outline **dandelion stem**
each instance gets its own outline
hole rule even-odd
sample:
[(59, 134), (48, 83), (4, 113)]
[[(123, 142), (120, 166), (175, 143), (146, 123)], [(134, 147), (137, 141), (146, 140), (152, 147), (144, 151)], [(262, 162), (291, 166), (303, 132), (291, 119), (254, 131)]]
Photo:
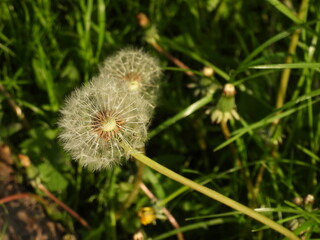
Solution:
[(149, 158), (143, 154), (136, 151), (123, 143), (121, 144), (125, 151), (126, 151), (137, 160), (164, 175), (176, 181), (197, 191), (207, 196), (228, 206), (266, 225), (285, 236), (292, 240), (300, 240), (295, 234), (279, 224), (272, 220), (237, 202), (213, 190), (199, 184), (189, 179), (184, 177), (165, 167)]

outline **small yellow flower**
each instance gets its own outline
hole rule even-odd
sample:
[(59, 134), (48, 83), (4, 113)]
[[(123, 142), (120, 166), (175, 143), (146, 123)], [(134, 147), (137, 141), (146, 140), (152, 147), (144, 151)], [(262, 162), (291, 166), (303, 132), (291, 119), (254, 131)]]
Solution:
[(140, 221), (143, 225), (147, 225), (152, 223), (155, 224), (156, 222), (156, 217), (157, 219), (156, 213), (153, 207), (144, 207), (140, 209), (139, 208), (138, 214)]

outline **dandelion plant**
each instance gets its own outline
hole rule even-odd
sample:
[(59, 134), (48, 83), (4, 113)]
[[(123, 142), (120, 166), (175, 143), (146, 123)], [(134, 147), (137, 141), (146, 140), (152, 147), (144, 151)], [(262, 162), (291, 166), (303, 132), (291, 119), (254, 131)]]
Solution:
[[(122, 51), (106, 60), (100, 69), (100, 74), (88, 84), (76, 90), (67, 100), (61, 111), (62, 116), (59, 122), (61, 130), (60, 138), (66, 150), (84, 166), (97, 171), (102, 168), (109, 168), (120, 161), (122, 157), (127, 158), (131, 155), (139, 161), (172, 179), (230, 207), (243, 213), (263, 223), (291, 239), (298, 239), (294, 234), (276, 222), (225, 196), (188, 179), (166, 168), (140, 153), (139, 149), (143, 147), (147, 137), (147, 129), (151, 118), (150, 105), (153, 106), (159, 82), (160, 67), (158, 65), (158, 61), (139, 50), (126, 50)], [(227, 109), (229, 115), (223, 117), (217, 116), (213, 112), (212, 121), (226, 121), (232, 117), (239, 118), (235, 110), (234, 98), (235, 90), (233, 85), (227, 84), (224, 88), (221, 104)]]

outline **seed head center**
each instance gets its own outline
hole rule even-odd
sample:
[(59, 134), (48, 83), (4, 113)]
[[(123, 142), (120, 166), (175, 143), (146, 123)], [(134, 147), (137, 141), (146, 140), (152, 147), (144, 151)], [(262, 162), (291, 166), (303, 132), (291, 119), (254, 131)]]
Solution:
[(135, 81), (131, 81), (129, 86), (130, 90), (134, 90), (134, 91), (139, 89), (140, 85), (138, 81), (134, 80)]
[(139, 82), (137, 81), (142, 81), (142, 79), (141, 74), (140, 74), (136, 72), (129, 72), (131, 73), (127, 73), (124, 77), (123, 76), (124, 80), (130, 81), (134, 81)]
[(114, 131), (117, 127), (117, 123), (115, 118), (111, 117), (110, 117), (106, 119), (102, 123), (100, 127), (102, 131), (107, 132)]
[(94, 132), (101, 138), (107, 141), (108, 141), (112, 138), (117, 137), (117, 135), (121, 130), (124, 123), (124, 121), (123, 121), (113, 114), (113, 112), (106, 111), (104, 112), (99, 112), (94, 118), (91, 125)]

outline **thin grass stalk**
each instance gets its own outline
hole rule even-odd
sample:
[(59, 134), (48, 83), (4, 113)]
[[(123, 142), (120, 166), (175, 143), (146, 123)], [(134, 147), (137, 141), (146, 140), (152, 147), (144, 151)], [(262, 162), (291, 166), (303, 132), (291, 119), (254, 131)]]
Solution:
[[(286, 96), (287, 88), (289, 81), (291, 70), (292, 69), (285, 68), (287, 69), (283, 69), (280, 82), (280, 87), (279, 87), (277, 99), (276, 104), (276, 108), (281, 108), (283, 105)], [(301, 30), (302, 29), (297, 29), (292, 35), (288, 51), (289, 56), (286, 58), (285, 63), (292, 63), (293, 59), (293, 55), (295, 54), (298, 43)], [(307, 13), (308, 8), (309, 0), (303, 0), (301, 3), (299, 11), (298, 18), (302, 20), (306, 18), (305, 17)]]

